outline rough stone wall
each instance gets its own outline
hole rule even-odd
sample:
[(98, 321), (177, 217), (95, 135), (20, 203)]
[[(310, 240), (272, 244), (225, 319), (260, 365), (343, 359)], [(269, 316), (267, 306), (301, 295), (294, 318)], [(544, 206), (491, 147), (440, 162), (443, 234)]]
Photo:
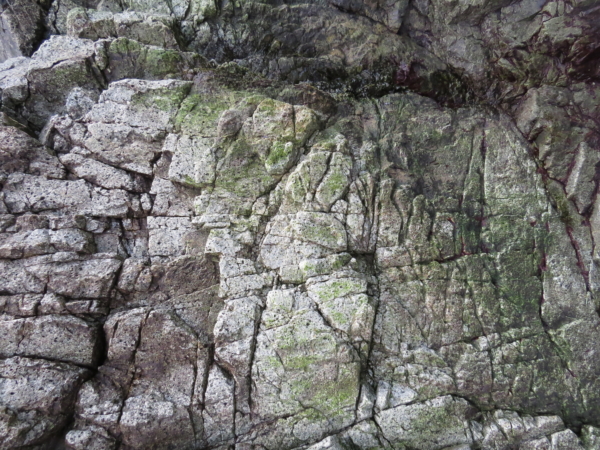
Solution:
[(598, 197), (600, 142), (600, 2), (593, 0), (297, 0), (222, 0), (3, 0), (0, 9), (0, 449), (137, 450), (141, 449), (288, 450), (447, 449), (600, 450), (600, 249), (600, 201)]

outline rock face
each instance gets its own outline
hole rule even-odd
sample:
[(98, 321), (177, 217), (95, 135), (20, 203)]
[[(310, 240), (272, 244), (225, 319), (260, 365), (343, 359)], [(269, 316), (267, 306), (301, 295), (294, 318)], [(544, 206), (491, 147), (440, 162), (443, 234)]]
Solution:
[(132, 450), (136, 449), (301, 450), (447, 449), (600, 450), (600, 258), (600, 204), (598, 198), (600, 151), (600, 3), (593, 1), (531, 0), (414, 0), (247, 1), (167, 0), (0, 1), (0, 445), (4, 449)]

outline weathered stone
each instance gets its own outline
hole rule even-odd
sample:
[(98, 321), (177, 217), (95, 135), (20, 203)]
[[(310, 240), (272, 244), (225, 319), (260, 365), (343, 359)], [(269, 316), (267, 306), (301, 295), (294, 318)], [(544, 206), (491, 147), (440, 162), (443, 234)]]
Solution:
[(424, 403), (398, 407), (382, 411), (375, 419), (381, 428), (384, 437), (390, 442), (408, 445), (415, 445), (435, 449), (448, 447), (455, 445), (472, 443), (472, 437), (468, 423), (470, 406), (465, 400), (448, 397), (439, 397)]
[[(103, 258), (99, 254), (100, 258), (86, 259), (73, 258), (68, 254), (62, 254), (52, 259), (48, 258), (30, 263), (25, 270), (37, 278), (44, 281), (49, 289), (57, 294), (78, 298), (97, 298), (108, 297), (111, 288), (121, 264), (120, 260), (113, 258)], [(61, 261), (61, 256), (67, 256), (67, 261)]]
[(109, 11), (86, 10), (82, 8), (76, 8), (70, 10), (66, 18), (66, 29), (68, 34), (76, 37), (97, 40), (102, 38), (119, 37), (125, 37), (139, 42), (143, 44), (159, 46), (167, 48), (179, 48), (173, 30), (175, 24), (174, 20), (166, 16), (142, 14), (132, 11), (114, 14)]
[[(255, 383), (254, 401), (261, 416), (269, 420), (292, 416), (287, 419), (281, 419), (280, 423), (294, 423), (294, 429), (301, 430), (294, 436), (285, 427), (281, 432), (271, 431), (272, 438), (286, 442), (317, 438), (321, 428), (331, 431), (342, 428), (352, 421), (352, 411), (359, 393), (358, 356), (353, 348), (340, 340), (312, 306), (310, 300), (302, 298), (302, 294), (290, 291), (279, 293), (273, 290), (265, 312), (265, 325), (258, 334), (252, 375)], [(314, 421), (319, 424), (316, 428), (308, 424)]]
[(97, 359), (98, 353), (98, 337), (96, 328), (90, 326), (84, 321), (74, 317), (52, 316), (45, 316), (37, 318), (18, 319), (11, 321), (4, 321), (2, 326), (7, 328), (8, 333), (4, 334), (1, 344), (3, 357), (22, 356), (44, 358), (57, 361), (68, 362), (84, 366), (93, 367)]
[(53, 154), (47, 149), (42, 147), (40, 143), (22, 131), (12, 126), (4, 127), (0, 127), (0, 135), (2, 142), (0, 149), (0, 162), (2, 165), (1, 173), (7, 174), (14, 172), (22, 172), (34, 175), (42, 175), (48, 178), (53, 178), (60, 179), (65, 177), (65, 171), (61, 164)]
[(216, 3), (212, 0), (37, 0), (0, 2), (3, 39), (0, 48), (0, 63), (0, 354), (0, 446), (4, 448), (139, 449), (210, 448), (218, 450), (295, 449), (596, 449), (600, 414), (599, 275), (600, 204), (597, 196), (600, 107), (598, 48), (600, 13), (594, 1), (320, 1)]
[(44, 32), (44, 16), (45, 18), (44, 2), (30, 2), (22, 0), (15, 0), (1, 5), (0, 24), (0, 63), (8, 59), (20, 56), (30, 56), (36, 48), (43, 36)]
[(215, 364), (208, 374), (208, 378), (206, 390), (204, 397), (205, 408), (203, 412), (203, 418), (206, 441), (209, 445), (213, 445), (217, 443), (226, 443), (234, 438), (234, 419), (235, 413), (233, 405), (234, 389), (234, 384), (232, 379), (226, 375), (224, 371)]
[(68, 420), (79, 388), (84, 380), (91, 375), (90, 371), (68, 364), (28, 358), (14, 357), (0, 361), (0, 424), (2, 431), (2, 445), (8, 448), (15, 448), (42, 443), (63, 427)]
[(338, 278), (322, 283), (308, 284), (308, 294), (315, 302), (330, 325), (355, 339), (361, 339), (366, 342), (370, 342), (375, 309), (367, 294), (367, 283), (360, 279), (346, 278)]
[[(212, 139), (196, 139), (185, 136), (181, 136), (176, 142), (176, 144), (166, 143), (174, 154), (172, 161), (169, 167), (169, 180), (194, 187), (200, 187), (214, 184), (215, 178), (216, 162), (215, 151), (212, 147)], [(171, 135), (167, 139), (170, 141), (177, 137)]]
[(299, 212), (292, 223), (296, 239), (307, 241), (321, 246), (336, 252), (341, 252), (347, 250), (347, 241), (346, 232), (343, 225), (334, 215), (330, 215), (323, 213), (319, 213)]
[(76, 153), (71, 153), (60, 156), (60, 160), (63, 165), (78, 177), (98, 186), (108, 189), (122, 189), (137, 192), (143, 191), (145, 187), (142, 179), (136, 177), (123, 170), (118, 169), (90, 158), (86, 158)]
[(149, 254), (152, 256), (177, 256), (189, 253), (187, 240), (192, 241), (195, 230), (192, 226), (190, 218), (180, 217), (167, 218), (159, 217), (148, 217), (149, 241)]

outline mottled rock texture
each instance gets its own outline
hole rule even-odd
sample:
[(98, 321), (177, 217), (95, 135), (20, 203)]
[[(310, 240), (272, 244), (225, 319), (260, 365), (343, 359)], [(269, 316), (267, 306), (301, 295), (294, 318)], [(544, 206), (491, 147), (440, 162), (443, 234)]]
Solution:
[(600, 197), (600, 2), (596, 0), (106, 0), (2, 0), (0, 14), (0, 448), (36, 450), (289, 450), (468, 450), (600, 450)]

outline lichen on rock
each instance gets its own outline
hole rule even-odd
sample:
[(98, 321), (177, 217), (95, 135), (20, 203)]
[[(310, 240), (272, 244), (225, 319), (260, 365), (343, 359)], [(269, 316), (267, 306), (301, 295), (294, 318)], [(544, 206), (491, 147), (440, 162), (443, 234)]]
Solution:
[(215, 2), (211, 0), (8, 0), (0, 3), (0, 445), (7, 449), (135, 450), (204, 449), (210, 450), (562, 449), (600, 449), (600, 314), (598, 169), (600, 145), (599, 7), (595, 1), (376, 1), (368, 0)]

